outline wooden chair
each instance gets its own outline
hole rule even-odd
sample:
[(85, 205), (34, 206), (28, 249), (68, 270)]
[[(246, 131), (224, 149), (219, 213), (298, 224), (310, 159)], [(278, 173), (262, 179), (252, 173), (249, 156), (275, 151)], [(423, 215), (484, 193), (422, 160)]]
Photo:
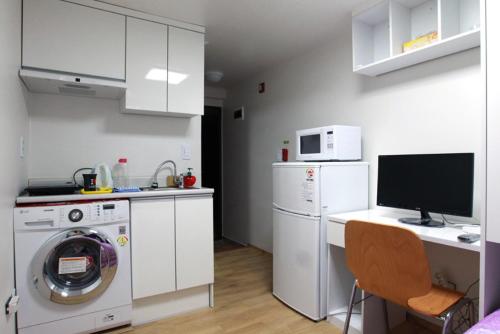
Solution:
[[(347, 266), (355, 278), (343, 334), (348, 334), (349, 325), (357, 288), (361, 289), (371, 294), (421, 314), (439, 319), (444, 322), (442, 333), (453, 333), (452, 320), (458, 311), (466, 310), (466, 314), (462, 313), (460, 318), (468, 328), (472, 326), (474, 321), (474, 307), (472, 301), (462, 293), (433, 285), (429, 266), (423, 243), (417, 235), (408, 229), (362, 221), (350, 221), (346, 224), (345, 233), (345, 245)], [(386, 323), (388, 327), (387, 310), (386, 310)]]

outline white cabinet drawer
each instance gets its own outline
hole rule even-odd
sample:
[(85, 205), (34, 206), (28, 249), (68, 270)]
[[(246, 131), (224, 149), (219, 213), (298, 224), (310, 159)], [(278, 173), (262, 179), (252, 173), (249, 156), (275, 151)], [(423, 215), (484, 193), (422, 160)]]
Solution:
[(327, 226), (327, 242), (330, 244), (344, 248), (345, 248), (345, 224), (336, 222), (328, 221)]

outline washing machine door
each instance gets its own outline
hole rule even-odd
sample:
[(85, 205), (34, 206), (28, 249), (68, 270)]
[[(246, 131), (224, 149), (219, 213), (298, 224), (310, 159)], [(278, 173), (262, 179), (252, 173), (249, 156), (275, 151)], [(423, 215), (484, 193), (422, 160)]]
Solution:
[(112, 281), (117, 269), (118, 259), (115, 247), (105, 235), (93, 229), (85, 228), (74, 228), (60, 233), (48, 240), (39, 250), (32, 263), (33, 284), (42, 296), (53, 302), (60, 304), (80, 304), (93, 300), (105, 291)]

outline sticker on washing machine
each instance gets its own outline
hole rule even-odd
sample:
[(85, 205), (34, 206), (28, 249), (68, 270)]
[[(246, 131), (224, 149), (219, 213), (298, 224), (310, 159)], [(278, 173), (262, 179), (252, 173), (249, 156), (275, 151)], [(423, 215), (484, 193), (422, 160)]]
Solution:
[(128, 244), (129, 240), (128, 236), (126, 235), (119, 235), (117, 238), (117, 243), (122, 247)]
[(67, 258), (59, 258), (59, 261), (58, 274), (62, 275), (63, 274), (85, 273), (87, 269), (87, 258), (85, 257), (71, 257)]

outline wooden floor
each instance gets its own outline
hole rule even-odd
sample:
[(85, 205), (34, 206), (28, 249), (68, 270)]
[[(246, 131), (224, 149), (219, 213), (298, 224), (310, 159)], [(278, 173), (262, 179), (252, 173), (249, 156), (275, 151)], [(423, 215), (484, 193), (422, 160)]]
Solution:
[[(215, 253), (215, 308), (197, 311), (139, 327), (122, 329), (113, 333), (125, 332), (135, 334), (181, 334), (213, 334), (236, 333), (240, 334), (253, 333), (266, 334), (270, 333), (309, 334), (313, 333), (324, 334), (337, 334), (342, 332), (325, 321), (317, 323), (305, 318), (284, 305), (272, 296), (272, 255), (252, 247), (246, 247)], [(415, 328), (408, 323), (392, 333), (430, 333)]]
[(230, 251), (246, 247), (242, 245), (225, 238), (222, 239), (214, 241), (214, 252), (216, 253), (221, 252)]
[(337, 334), (341, 332), (325, 322), (316, 323), (306, 319), (281, 303), (272, 296), (272, 255), (251, 247), (216, 253), (215, 258), (215, 309), (203, 310), (172, 318), (136, 328), (128, 333), (139, 334), (161, 334), (165, 333), (200, 334), (211, 334), (236, 333), (240, 334), (253, 333), (298, 333), (330, 333)]

